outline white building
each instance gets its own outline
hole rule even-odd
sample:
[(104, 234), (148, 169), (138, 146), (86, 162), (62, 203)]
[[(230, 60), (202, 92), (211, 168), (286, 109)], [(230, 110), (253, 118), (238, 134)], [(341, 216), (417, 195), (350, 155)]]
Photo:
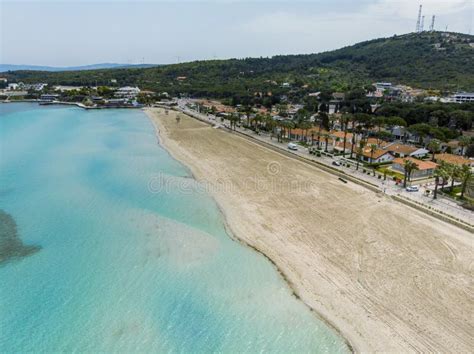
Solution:
[(474, 93), (461, 92), (451, 96), (451, 102), (462, 103), (470, 102), (474, 102)]
[(19, 89), (19, 84), (17, 83), (9, 83), (7, 87), (8, 90), (15, 90)]
[(115, 95), (115, 97), (131, 99), (136, 98), (136, 96), (140, 93), (140, 89), (138, 87), (134, 87), (126, 86), (127, 87), (122, 87), (117, 90), (114, 95)]

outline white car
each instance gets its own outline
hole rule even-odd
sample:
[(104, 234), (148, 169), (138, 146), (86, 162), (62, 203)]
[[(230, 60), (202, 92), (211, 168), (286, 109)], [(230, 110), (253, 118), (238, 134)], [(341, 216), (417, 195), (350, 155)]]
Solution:
[(418, 192), (419, 190), (418, 186), (410, 186), (406, 188), (406, 191), (411, 192)]
[(291, 150), (296, 150), (294, 151), (298, 150), (298, 148), (296, 144), (292, 143), (288, 143), (288, 149)]

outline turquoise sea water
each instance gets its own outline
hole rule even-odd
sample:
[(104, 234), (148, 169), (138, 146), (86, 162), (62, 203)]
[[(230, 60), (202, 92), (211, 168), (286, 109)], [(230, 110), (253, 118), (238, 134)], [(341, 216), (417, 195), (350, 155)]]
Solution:
[(222, 216), (213, 200), (201, 192), (170, 190), (154, 193), (149, 190), (150, 181), (162, 173), (168, 179), (196, 184), (185, 167), (170, 157), (158, 143), (151, 123), (141, 111), (117, 110), (89, 111), (68, 107), (48, 107), (20, 103), (0, 105), (0, 220), (1, 224), (0, 257), (0, 352), (35, 351), (208, 352), (346, 352), (347, 348), (342, 340), (294, 297), (273, 266), (262, 256), (232, 240), (225, 230)]

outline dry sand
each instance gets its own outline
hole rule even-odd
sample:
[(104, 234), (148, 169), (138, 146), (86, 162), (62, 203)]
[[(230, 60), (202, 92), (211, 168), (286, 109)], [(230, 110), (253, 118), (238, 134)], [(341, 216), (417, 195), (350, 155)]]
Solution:
[(473, 253), (473, 235), (353, 183), (344, 184), (334, 176), (319, 169), (272, 151), (237, 135), (214, 128), (182, 114), (180, 124), (176, 120), (176, 112), (171, 111), (167, 116), (161, 109), (150, 109), (146, 111), (159, 129), (162, 143), (174, 157), (188, 166), (199, 181), (205, 182), (225, 214), (228, 223), (235, 236), (268, 256), (282, 272), (299, 297), (339, 331), (358, 352), (396, 352), (419, 351), (459, 353), (471, 352), (474, 347), (473, 335), (474, 331), (473, 318), (474, 308), (472, 275)]

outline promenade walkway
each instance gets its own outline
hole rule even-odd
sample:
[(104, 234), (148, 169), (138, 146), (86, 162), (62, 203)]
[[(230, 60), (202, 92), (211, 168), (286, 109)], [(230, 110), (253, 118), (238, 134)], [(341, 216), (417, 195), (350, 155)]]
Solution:
[[(433, 184), (422, 184), (419, 192), (409, 192), (390, 178), (384, 180), (382, 175), (379, 180), (377, 173), (375, 177), (373, 174), (363, 173), (362, 163), (357, 171), (355, 162), (344, 159), (340, 156), (324, 155), (318, 157), (309, 153), (308, 147), (299, 146), (297, 151), (291, 151), (292, 154), (317, 163), (325, 165), (329, 168), (338, 170), (346, 174), (375, 186), (382, 192), (388, 195), (402, 198), (416, 204), (426, 208), (446, 215), (455, 219), (461, 220), (465, 223), (474, 227), (474, 213), (462, 207), (455, 202), (439, 194), (437, 199), (433, 199), (433, 197), (426, 194), (426, 190), (433, 190)], [(255, 140), (263, 142), (283, 151), (288, 152), (287, 143), (281, 143), (269, 135), (264, 133), (256, 134), (254, 131), (240, 127), (234, 129), (239, 133), (247, 136)], [(178, 106), (180, 111), (201, 120), (209, 123), (217, 127), (231, 131), (228, 125), (212, 115), (202, 114), (190, 109), (186, 105), (186, 101), (180, 101)], [(334, 166), (333, 161), (347, 161), (351, 167), (343, 166)]]

